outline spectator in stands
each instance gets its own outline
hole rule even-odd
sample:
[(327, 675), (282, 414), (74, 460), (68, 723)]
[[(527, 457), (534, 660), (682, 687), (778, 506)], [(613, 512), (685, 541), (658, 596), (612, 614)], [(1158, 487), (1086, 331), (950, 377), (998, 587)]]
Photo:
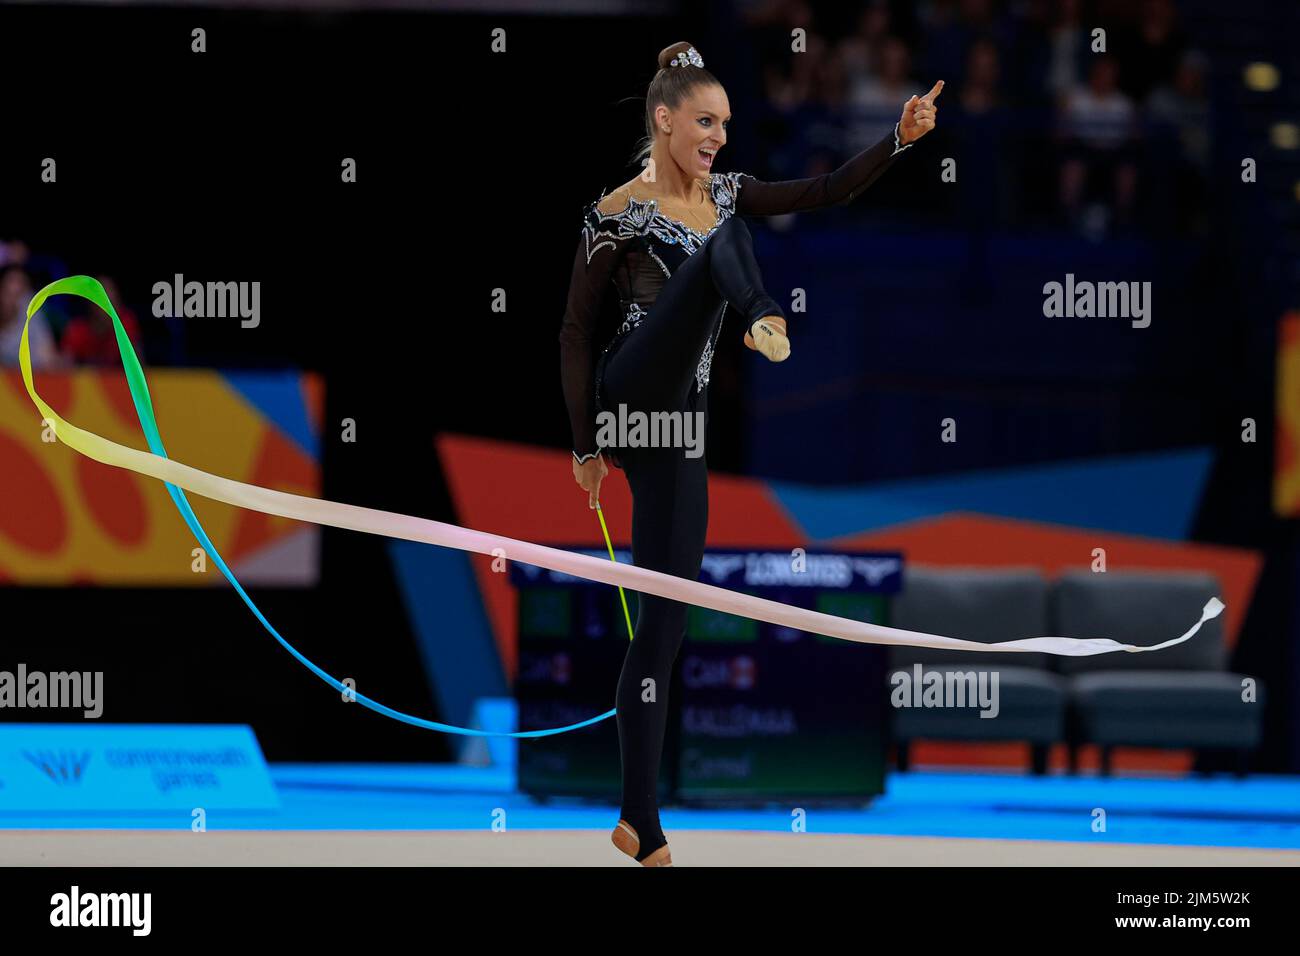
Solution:
[(0, 241), (0, 267), (11, 264), (26, 265), (30, 253), (26, 243), (19, 239)]
[(815, 16), (813, 8), (804, 0), (748, 0), (741, 4), (740, 14), (747, 27), (747, 44), (757, 56), (756, 62), (763, 64), (783, 62), (791, 55), (791, 31), (796, 28), (815, 33)]
[(1119, 89), (1119, 64), (1111, 54), (1096, 54), (1090, 68), (1087, 85), (1074, 88), (1065, 96), (1059, 119), (1059, 133), (1065, 146), (1060, 178), (1060, 198), (1067, 215), (1078, 225), (1083, 203), (1090, 193), (1116, 212), (1121, 219), (1127, 219), (1133, 207), (1137, 178), (1134, 152), (1137, 135), (1137, 113), (1134, 102)]
[[(70, 362), (79, 365), (120, 365), (121, 360), (115, 332), (111, 317), (97, 306), (87, 303), (86, 308), (71, 319), (65, 328), (61, 342), (63, 356)], [(109, 276), (96, 276), (114, 306), (124, 329), (140, 354), (140, 337), (139, 324), (133, 312), (124, 305), (115, 281)]]
[(1012, 119), (1002, 101), (1000, 90), (1000, 58), (997, 46), (989, 39), (980, 39), (971, 46), (958, 96), (957, 109), (949, 127), (948, 135), (955, 141), (963, 180), (980, 184), (979, 189), (963, 189), (958, 194), (963, 216), (977, 228), (984, 228), (1005, 218), (1005, 182), (1012, 156), (1007, 148)]
[(1189, 51), (1181, 59), (1170, 83), (1155, 90), (1148, 101), (1148, 110), (1154, 123), (1174, 129), (1182, 158), (1202, 173), (1208, 173), (1210, 160), (1209, 125), (1209, 110), (1205, 92), (1205, 56), (1199, 52)]
[[(70, 272), (65, 262), (58, 256), (42, 251), (33, 251), (26, 242), (18, 238), (0, 242), (0, 266), (12, 264), (23, 268), (33, 289), (40, 288), (50, 281), (67, 276)], [(65, 297), (56, 296), (46, 301), (41, 310), (43, 323), (58, 340), (67, 318)]]
[(814, 79), (813, 93), (802, 137), (805, 152), (803, 168), (797, 173), (798, 177), (816, 176), (833, 170), (850, 156), (846, 143), (846, 129), (848, 112), (848, 76), (843, 60), (836, 50), (820, 60)]
[(812, 94), (815, 72), (820, 61), (828, 55), (828, 46), (824, 38), (814, 33), (809, 33), (806, 38), (806, 52), (790, 57), (788, 71), (769, 67), (766, 76), (767, 98), (770, 104), (783, 111), (795, 110), (806, 104)]
[(858, 78), (850, 92), (850, 111), (852, 117), (847, 145), (850, 152), (856, 152), (867, 148), (889, 132), (895, 125), (900, 104), (906, 102), (915, 91), (910, 79), (911, 55), (905, 43), (897, 37), (890, 37), (882, 45), (878, 74)]
[(769, 145), (763, 167), (764, 173), (771, 178), (784, 179), (801, 177), (808, 166), (813, 148), (806, 131), (822, 121), (823, 109), (819, 94), (819, 73), (826, 62), (835, 58), (826, 41), (819, 35), (810, 32), (807, 38), (807, 52), (791, 58), (791, 66), (788, 74), (776, 66), (769, 66), (765, 72), (766, 99), (759, 126)]
[[(0, 365), (16, 367), (19, 363), (19, 347), (23, 329), (27, 320), (26, 311), (34, 293), (29, 275), (23, 266), (10, 263), (0, 267)], [(54, 335), (44, 315), (38, 311), (31, 319), (28, 335), (33, 369), (55, 369), (62, 364)]]
[(866, 78), (878, 72), (884, 44), (891, 34), (891, 16), (888, 4), (880, 0), (876, 0), (863, 9), (858, 19), (856, 32), (842, 41), (839, 46), (839, 53), (843, 67), (851, 82), (861, 78)]
[(1153, 161), (1158, 167), (1159, 195), (1157, 199), (1160, 210), (1157, 222), (1175, 224), (1181, 231), (1202, 233), (1206, 230), (1207, 188), (1211, 160), (1209, 107), (1205, 92), (1205, 57), (1198, 52), (1190, 51), (1182, 57), (1171, 83), (1154, 91), (1147, 102), (1154, 144)]
[(1057, 92), (1049, 88), (1049, 74), (1052, 63), (1052, 41), (1057, 6), (1054, 0), (1025, 0), (1020, 8), (1011, 45), (1001, 51), (1004, 55), (1003, 71), (1005, 89), (1017, 97), (1022, 104), (1037, 105), (1044, 100), (1054, 101)]
[(1138, 101), (1143, 101), (1153, 89), (1170, 81), (1177, 70), (1186, 46), (1186, 38), (1177, 21), (1177, 12), (1171, 0), (1143, 0), (1136, 27), (1132, 34), (1125, 37), (1120, 45), (1124, 91)]
[(922, 18), (924, 33), (922, 40), (922, 60), (925, 72), (939, 69), (941, 75), (960, 75), (964, 68), (971, 48), (979, 39), (989, 40), (999, 47), (1008, 47), (1012, 36), (996, 10), (993, 0), (957, 0), (957, 2), (932, 3), (925, 8)]
[(1060, 0), (1055, 21), (1049, 33), (1050, 47), (1050, 58), (1047, 79), (1048, 85), (1053, 95), (1059, 98), (1065, 95), (1079, 84), (1083, 76), (1082, 65), (1089, 54), (1089, 31), (1085, 30), (1081, 20), (1081, 0)]
[(969, 116), (986, 115), (1000, 105), (999, 81), (1000, 71), (998, 49), (992, 41), (982, 38), (973, 44), (968, 54), (960, 95), (962, 111)]

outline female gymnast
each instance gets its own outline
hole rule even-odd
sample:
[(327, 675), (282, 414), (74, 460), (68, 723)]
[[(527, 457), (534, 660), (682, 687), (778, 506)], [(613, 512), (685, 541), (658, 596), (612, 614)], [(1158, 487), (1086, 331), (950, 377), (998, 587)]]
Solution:
[[(635, 565), (695, 580), (701, 567), (707, 525), (707, 475), (704, 455), (689, 456), (673, 447), (599, 447), (596, 415), (602, 411), (697, 414), (705, 422), (710, 365), (728, 307), (743, 323), (745, 345), (777, 363), (790, 356), (787, 320), (782, 307), (765, 292), (743, 215), (767, 216), (825, 207), (852, 200), (889, 168), (897, 155), (934, 127), (940, 81), (924, 97), (910, 97), (893, 132), (828, 175), (799, 180), (766, 183), (744, 174), (712, 172), (718, 151), (725, 145), (731, 116), (727, 95), (692, 45), (682, 41), (662, 51), (646, 99), (645, 172), (586, 207), (560, 336), (562, 384), (573, 433), (573, 475), (595, 509), (607, 470), (604, 457), (624, 470), (633, 496), (632, 551)], [(616, 705), (622, 767), (622, 812), (610, 839), (619, 849), (647, 867), (673, 865), (660, 824), (656, 788), (666, 724), (668, 682), (685, 633), (687, 605), (644, 593), (639, 598), (637, 621), (617, 686)], [(596, 334), (602, 298), (612, 282), (624, 317), (612, 336)], [(595, 360), (594, 342), (608, 343)]]

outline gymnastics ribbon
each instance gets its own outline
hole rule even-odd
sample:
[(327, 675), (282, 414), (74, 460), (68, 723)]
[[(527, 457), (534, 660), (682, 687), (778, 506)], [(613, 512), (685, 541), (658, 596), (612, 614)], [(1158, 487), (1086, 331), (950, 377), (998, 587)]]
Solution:
[[(380, 714), (417, 727), (470, 736), (542, 737), (577, 729), (610, 717), (616, 710), (565, 727), (523, 732), (493, 732), (461, 728), (403, 714), (346, 687), (301, 654), (274, 629), (231, 572), (192, 511), (183, 489), (216, 501), (290, 519), (489, 555), (500, 549), (509, 559), (590, 580), (791, 628), (860, 643), (913, 646), (978, 652), (1038, 652), (1064, 656), (1090, 656), (1118, 651), (1140, 653), (1163, 649), (1191, 639), (1206, 621), (1220, 614), (1224, 606), (1218, 598), (1208, 600), (1198, 621), (1182, 636), (1146, 648), (1101, 638), (1038, 637), (990, 644), (886, 627), (796, 607), (672, 575), (431, 520), (278, 491), (223, 478), (167, 458), (142, 370), (131, 342), (101, 284), (89, 276), (71, 276), (48, 284), (31, 299), (20, 343), (20, 366), (26, 390), (61, 442), (89, 458), (162, 481), (189, 528), (266, 630), (291, 654), (327, 684)], [(38, 395), (33, 383), (28, 332), (31, 319), (50, 295), (71, 294), (88, 299), (110, 315), (135, 408), (151, 453), (120, 445), (65, 421)]]

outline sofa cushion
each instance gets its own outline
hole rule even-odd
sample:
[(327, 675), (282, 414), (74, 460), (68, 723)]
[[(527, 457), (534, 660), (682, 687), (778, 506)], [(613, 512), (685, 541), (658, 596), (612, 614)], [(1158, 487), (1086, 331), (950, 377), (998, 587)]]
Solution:
[(1101, 671), (1078, 675), (1067, 682), (1070, 704), (1081, 710), (1101, 708), (1162, 717), (1185, 715), (1208, 715), (1231, 716), (1257, 712), (1263, 705), (1263, 687), (1256, 681), (1254, 700), (1244, 702), (1242, 682), (1247, 679), (1244, 675), (1223, 671)]
[(1245, 675), (1219, 672), (1160, 671), (1127, 671), (1123, 672), (1097, 672), (1078, 676), (1070, 680), (1070, 696), (1078, 733), (1084, 742), (1115, 745), (1252, 749), (1258, 746), (1262, 734), (1263, 690), (1257, 685), (1255, 701), (1242, 701), (1242, 683)]
[[(905, 568), (902, 593), (893, 601), (890, 623), (895, 627), (985, 643), (997, 643), (1048, 634), (1048, 583), (1035, 568), (954, 568), (913, 565)], [(1020, 667), (1047, 667), (1047, 655), (1038, 653), (956, 652), (949, 649), (895, 647), (890, 650), (892, 667), (958, 660), (968, 666), (1007, 663), (1010, 657)]]
[[(951, 661), (921, 666), (919, 692), (916, 665), (890, 668), (889, 698), (895, 739), (938, 739), (1055, 741), (1063, 738), (1067, 696), (1067, 680), (1042, 668), (975, 665), (968, 661)], [(929, 674), (939, 674), (943, 682), (937, 689), (944, 702), (954, 703), (962, 699), (956, 693), (959, 682), (964, 684), (966, 706), (926, 706), (925, 683)], [(976, 681), (984, 674), (984, 694), (997, 696), (980, 700), (978, 683), (974, 686), (975, 696), (972, 700), (970, 679), (956, 676), (974, 673)], [(951, 674), (952, 690), (947, 692)], [(906, 681), (894, 675), (902, 673)], [(1003, 662), (1009, 656), (1001, 653)]]

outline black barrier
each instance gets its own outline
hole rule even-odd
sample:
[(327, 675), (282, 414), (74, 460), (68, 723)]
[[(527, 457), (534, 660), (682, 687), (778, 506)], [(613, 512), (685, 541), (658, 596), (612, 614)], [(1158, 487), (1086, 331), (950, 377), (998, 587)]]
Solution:
[[(693, 606), (670, 686), (669, 721), (660, 780), (660, 801), (722, 806), (794, 801), (800, 804), (862, 804), (883, 792), (888, 732), (887, 648), (839, 640)], [(574, 723), (610, 709), (629, 638), (617, 588), (529, 565), (511, 563), (511, 582), (518, 588), (519, 660), (515, 689), (521, 731)], [(700, 581), (843, 617), (888, 624), (889, 596), (901, 590), (903, 562), (900, 553), (715, 550), (704, 555)], [(581, 797), (617, 803), (620, 796), (620, 763), (616, 724), (612, 719), (573, 733), (519, 742), (519, 789), (536, 797)], [(627, 592), (629, 612), (635, 624), (637, 593)], [(607, 552), (571, 547), (574, 551), (608, 558)], [(618, 562), (631, 563), (631, 553), (615, 551)]]

